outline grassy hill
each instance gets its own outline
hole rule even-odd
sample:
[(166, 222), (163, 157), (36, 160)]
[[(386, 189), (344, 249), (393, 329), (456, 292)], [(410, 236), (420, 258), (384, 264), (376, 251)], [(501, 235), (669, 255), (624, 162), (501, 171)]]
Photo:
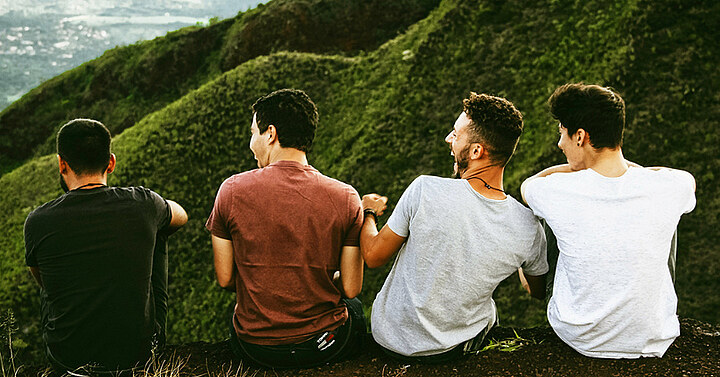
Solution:
[(0, 113), (0, 176), (18, 166), (29, 157), (45, 155), (54, 151), (54, 134), (68, 119), (87, 117), (104, 121), (113, 133), (118, 133), (212, 79), (252, 58), (278, 51), (296, 51), (326, 53), (354, 54), (372, 50), (424, 17), (438, 4), (440, 0), (401, 0), (388, 3), (378, 0), (348, 2), (340, 0), (276, 0), (243, 13), (234, 18), (212, 23), (209, 27), (188, 27), (156, 39), (110, 50), (101, 57), (60, 75), (34, 89)]
[[(191, 221), (170, 240), (170, 343), (222, 339), (226, 331), (226, 310), (234, 295), (220, 290), (214, 281), (209, 233), (203, 227), (219, 185), (228, 175), (256, 167), (248, 146), (251, 115), (249, 107), (257, 97), (284, 86), (304, 89), (319, 104), (320, 124), (310, 162), (322, 172), (354, 185), (360, 193), (377, 192), (387, 195), (393, 205), (411, 180), (420, 174), (449, 175), (453, 163), (443, 139), (461, 108), (461, 101), (471, 90), (506, 96), (525, 114), (526, 126), (518, 151), (507, 169), (506, 188), (516, 196), (522, 180), (543, 167), (565, 161), (556, 146), (556, 127), (544, 103), (555, 87), (566, 82), (581, 81), (612, 86), (623, 95), (629, 108), (624, 152), (627, 158), (644, 165), (666, 165), (691, 171), (697, 179), (698, 208), (680, 222), (677, 280), (680, 315), (720, 324), (719, 270), (720, 266), (718, 175), (719, 167), (720, 73), (715, 67), (715, 58), (720, 56), (720, 3), (709, 1), (541, 1), (530, 3), (516, 0), (506, 2), (443, 0), (423, 19), (410, 26), (407, 31), (368, 52), (353, 54), (322, 54), (260, 51), (257, 56), (232, 63), (230, 50), (220, 48), (226, 59), (215, 58), (218, 69), (202, 71), (207, 83), (184, 71), (173, 72), (168, 81), (202, 83), (196, 91), (189, 85), (169, 96), (148, 94), (133, 120), (108, 113), (102, 120), (117, 133), (112, 146), (119, 166), (109, 182), (114, 185), (144, 185), (187, 208)], [(38, 294), (24, 265), (22, 226), (26, 215), (35, 207), (60, 194), (53, 155), (35, 157), (0, 177), (0, 224), (5, 230), (0, 236), (0, 308), (12, 308), (22, 330), (20, 336), (26, 343), (38, 343)], [(501, 318), (505, 326), (529, 326), (545, 323), (543, 306), (523, 295), (513, 276), (495, 292)], [(164, 44), (175, 53), (167, 62), (197, 59), (186, 57), (182, 44), (193, 38), (193, 31), (183, 31), (151, 43)], [(15, 104), (0, 115), (0, 119), (11, 111), (28, 117), (58, 108), (54, 98), (27, 104)], [(384, 279), (387, 268), (367, 271), (362, 300), (368, 307)], [(259, 14), (281, 6), (296, 10), (321, 1), (276, 1), (249, 14)], [(77, 109), (44, 130), (34, 146), (39, 152), (55, 126), (74, 116), (97, 116)], [(79, 77), (59, 85), (68, 93), (75, 92), (69, 83), (91, 82), (94, 76), (81, 74), (90, 64), (65, 74)], [(90, 63), (101, 67), (112, 56), (132, 53), (119, 48)], [(206, 33), (236, 28), (228, 22), (206, 28)], [(56, 84), (60, 76), (35, 90), (38, 94)], [(31, 134), (36, 131), (13, 129), (12, 133)], [(350, 8), (365, 9), (360, 0)], [(230, 37), (207, 37), (228, 42)], [(114, 94), (112, 85), (102, 89)], [(256, 34), (269, 28), (258, 26)], [(338, 13), (345, 9), (326, 7)]]

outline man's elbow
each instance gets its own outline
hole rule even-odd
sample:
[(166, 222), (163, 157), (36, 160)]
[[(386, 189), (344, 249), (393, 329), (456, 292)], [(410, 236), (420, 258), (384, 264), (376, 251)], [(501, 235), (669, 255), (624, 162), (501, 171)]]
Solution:
[(369, 269), (370, 268), (377, 268), (383, 266), (385, 263), (385, 261), (375, 258), (371, 256), (366, 256), (368, 257), (364, 257), (365, 262)]
[(361, 291), (362, 286), (358, 286), (356, 287), (343, 287), (344, 292), (344, 296), (349, 299), (352, 299), (359, 295)]
[(361, 252), (366, 265), (370, 268), (376, 268), (384, 265), (386, 261), (382, 260), (382, 259), (377, 257), (377, 253), (373, 249), (372, 247), (364, 247), (363, 248), (361, 244)]
[(223, 288), (225, 289), (229, 289), (234, 288), (235, 284), (235, 280), (233, 275), (227, 276), (218, 274), (217, 277), (218, 284)]
[(174, 201), (168, 200), (168, 204), (170, 205), (171, 211), (171, 215), (170, 228), (177, 229), (185, 225), (188, 220), (188, 216), (186, 210)]

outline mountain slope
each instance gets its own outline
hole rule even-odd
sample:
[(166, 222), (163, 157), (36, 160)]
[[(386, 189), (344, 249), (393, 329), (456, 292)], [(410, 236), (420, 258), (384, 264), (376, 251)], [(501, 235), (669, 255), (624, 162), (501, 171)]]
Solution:
[(276, 0), (207, 27), (188, 27), (153, 40), (110, 50), (102, 56), (54, 78), (34, 89), (0, 113), (0, 176), (29, 158), (54, 152), (54, 134), (62, 124), (75, 117), (88, 117), (105, 122), (114, 134), (134, 124), (148, 114), (158, 110), (222, 73), (252, 58), (278, 51), (296, 51), (353, 54), (373, 49), (404, 30), (411, 24), (424, 17), (438, 4), (440, 0), (405, 0), (386, 3), (381, 1), (301, 0)]

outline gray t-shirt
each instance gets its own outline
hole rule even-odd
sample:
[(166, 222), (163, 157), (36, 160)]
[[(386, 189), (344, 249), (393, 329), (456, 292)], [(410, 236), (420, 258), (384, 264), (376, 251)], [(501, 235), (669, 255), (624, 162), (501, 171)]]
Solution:
[(408, 356), (424, 356), (442, 353), (479, 334), (485, 327), (494, 323), (496, 315), (492, 294), (499, 283), (522, 267), (527, 274), (535, 276), (542, 275), (548, 271), (545, 236), (538, 221), (531, 211), (509, 196), (503, 200), (488, 199), (476, 192), (466, 180), (419, 176), (404, 192), (388, 222), (390, 230), (408, 239), (400, 250), (390, 273), (374, 302), (372, 310), (372, 333), (378, 344), (397, 353)]

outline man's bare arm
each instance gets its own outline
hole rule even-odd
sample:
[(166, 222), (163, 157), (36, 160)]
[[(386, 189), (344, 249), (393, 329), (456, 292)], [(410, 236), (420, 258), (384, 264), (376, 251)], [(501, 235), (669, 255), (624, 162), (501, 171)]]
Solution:
[(40, 272), (38, 267), (29, 267), (29, 269), (33, 277), (37, 283), (41, 288), (45, 288), (44, 287), (40, 273)]
[(177, 203), (171, 200), (166, 199), (171, 211), (171, 221), (168, 227), (171, 234), (187, 223), (188, 219), (188, 216), (185, 210)]
[[(360, 242), (362, 254), (366, 264), (371, 268), (379, 267), (387, 263), (394, 254), (400, 249), (406, 238), (395, 234), (386, 224), (378, 233), (375, 217), (369, 215), (365, 217), (360, 236)], [(368, 194), (363, 197), (363, 209), (372, 209), (379, 217), (386, 208), (387, 198), (374, 194)]]
[(524, 273), (521, 267), (518, 272), (521, 283), (524, 289), (534, 298), (541, 300), (545, 299), (546, 293), (546, 274), (538, 276), (534, 276), (525, 274)]
[(234, 255), (234, 251), (232, 241), (212, 235), (212, 242), (214, 257), (214, 264), (217, 280), (220, 286), (226, 289), (233, 291), (235, 290), (235, 278)]
[(340, 282), (339, 287), (346, 298), (354, 298), (361, 292), (362, 288), (364, 267), (364, 263), (360, 249), (358, 246), (344, 246), (342, 249), (340, 259)]

